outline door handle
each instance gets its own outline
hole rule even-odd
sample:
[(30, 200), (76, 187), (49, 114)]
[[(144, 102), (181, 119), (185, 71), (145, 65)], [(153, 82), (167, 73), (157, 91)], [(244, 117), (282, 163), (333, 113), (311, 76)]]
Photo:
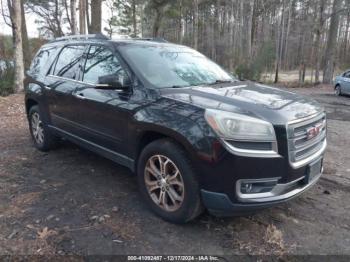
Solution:
[(86, 99), (86, 97), (81, 93), (77, 94), (74, 94), (77, 98), (82, 99)]
[(47, 90), (51, 90), (51, 87), (49, 86), (45, 86), (43, 87)]

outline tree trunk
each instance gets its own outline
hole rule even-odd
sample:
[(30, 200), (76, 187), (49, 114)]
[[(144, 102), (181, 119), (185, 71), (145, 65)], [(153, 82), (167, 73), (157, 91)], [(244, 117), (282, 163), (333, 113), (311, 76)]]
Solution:
[(102, 0), (91, 0), (91, 20), (91, 24), (89, 28), (89, 33), (95, 34), (97, 33), (101, 33), (101, 22), (102, 16), (101, 18), (102, 8)]
[(161, 9), (163, 9), (159, 7), (155, 9), (156, 13), (156, 14), (153, 26), (153, 37), (155, 38), (159, 37), (159, 33), (162, 20), (163, 16), (162, 11)]
[(55, 38), (56, 37), (60, 37), (64, 35), (63, 32), (61, 25), (60, 16), (59, 6), (60, 4), (58, 0), (55, 0), (55, 8), (54, 19), (57, 27), (54, 33)]
[(348, 40), (350, 24), (350, 11), (349, 13), (348, 11), (347, 16), (345, 31), (344, 40), (343, 45), (342, 56), (343, 60), (345, 58), (347, 54), (348, 44)]
[(137, 0), (132, 0), (132, 18), (133, 28), (133, 32), (132, 36), (135, 37), (137, 37), (137, 20), (136, 5), (135, 1)]
[(86, 0), (80, 0), (79, 3), (79, 24), (80, 34), (86, 34)]
[(193, 14), (193, 22), (194, 20), (193, 27), (194, 25), (193, 32), (193, 48), (197, 50), (198, 48), (198, 41), (199, 21), (198, 17), (199, 13), (198, 6), (198, 0), (194, 0), (193, 3), (193, 9), (194, 7)]
[(23, 51), (24, 63), (24, 67), (25, 69), (29, 69), (31, 61), (31, 50), (30, 50), (28, 37), (26, 23), (25, 14), (24, 9), (23, 0), (20, 1), (21, 7), (21, 25), (22, 39)]
[(279, 48), (279, 65), (282, 66), (282, 54), (284, 49), (284, 45), (285, 29), (285, 0), (283, 0), (282, 5), (282, 9), (281, 26), (281, 32)]
[(234, 69), (234, 48), (235, 50), (234, 41), (234, 36), (235, 30), (234, 19), (235, 21), (234, 12), (234, 2), (232, 2), (230, 8), (229, 28), (229, 51), (230, 49), (229, 55), (230, 53), (229, 60), (229, 69), (232, 73)]
[[(12, 34), (12, 40), (14, 46), (15, 44), (15, 34), (13, 24), (14, 16), (13, 5), (11, 0), (7, 0), (7, 4), (9, 12), (9, 16), (10, 22), (9, 26), (11, 26)], [(1, 3), (2, 5), (2, 2)]]
[(141, 30), (141, 37), (144, 37), (144, 4), (142, 3), (140, 7), (140, 20), (141, 26), (140, 24)]
[(89, 9), (90, 11), (89, 0), (85, 0), (85, 8), (86, 20), (87, 28), (87, 32), (91, 32), (91, 27), (90, 16)]
[(331, 84), (333, 78), (336, 50), (337, 38), (339, 23), (339, 13), (340, 5), (342, 2), (342, 0), (334, 0), (332, 10), (332, 16), (331, 18), (329, 31), (326, 50), (325, 57), (325, 62), (323, 76), (323, 83), (326, 84)]
[(315, 83), (319, 83), (320, 81), (319, 77), (320, 75), (320, 70), (321, 64), (320, 66), (321, 60), (321, 51), (320, 53), (321, 47), (320, 49), (321, 43), (320, 44), (321, 39), (321, 35), (323, 30), (324, 22), (324, 14), (325, 4), (325, 0), (321, 0), (319, 8), (319, 12), (318, 25), (316, 30), (315, 49), (315, 55), (316, 53), (315, 60)]
[(284, 69), (286, 70), (288, 67), (288, 61), (287, 57), (288, 53), (288, 48), (289, 40), (288, 42), (290, 32), (291, 22), (292, 14), (292, 10), (294, 7), (295, 0), (291, 0), (288, 7), (288, 19), (286, 32), (285, 41), (285, 45), (283, 57), (284, 63)]
[(21, 4), (21, 0), (14, 0), (13, 2), (13, 6), (14, 16), (13, 23), (12, 25), (14, 29), (15, 47), (15, 52), (14, 56), (15, 64), (15, 89), (17, 92), (23, 90), (24, 71), (23, 54), (22, 32), (22, 28), (21, 30), (22, 25)]
[(278, 21), (277, 26), (277, 32), (276, 49), (275, 68), (275, 76), (274, 83), (276, 83), (279, 81), (279, 77), (280, 59), (282, 47), (282, 35), (283, 31), (282, 27), (284, 18), (283, 12), (284, 14), (284, 8), (283, 6), (281, 21)]
[(240, 62), (245, 61), (245, 54), (244, 50), (246, 50), (245, 45), (246, 44), (243, 36), (244, 34), (244, 1), (239, 1), (240, 5), (239, 7), (240, 17), (240, 30), (239, 34), (240, 40), (240, 52), (239, 50), (240, 56)]
[(76, 17), (77, 19), (76, 12), (76, 0), (71, 0), (70, 6), (71, 20), (71, 31), (72, 35), (75, 35), (77, 32), (77, 21)]
[(182, 4), (183, 6), (182, 0), (180, 0), (179, 5), (179, 29), (178, 27), (179, 33), (178, 40), (180, 44), (183, 44), (183, 8)]
[(254, 33), (254, 26), (255, 4), (255, 0), (250, 0), (249, 6), (250, 8), (250, 14), (248, 18), (247, 25), (247, 42), (248, 56), (248, 60), (250, 64), (253, 54), (253, 50), (252, 52), (253, 47)]

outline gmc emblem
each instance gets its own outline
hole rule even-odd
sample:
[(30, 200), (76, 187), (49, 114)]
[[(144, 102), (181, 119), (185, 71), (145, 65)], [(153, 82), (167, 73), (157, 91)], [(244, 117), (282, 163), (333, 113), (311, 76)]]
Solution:
[(324, 125), (323, 123), (319, 123), (311, 127), (306, 130), (307, 132), (307, 140), (309, 140), (317, 136), (322, 130)]

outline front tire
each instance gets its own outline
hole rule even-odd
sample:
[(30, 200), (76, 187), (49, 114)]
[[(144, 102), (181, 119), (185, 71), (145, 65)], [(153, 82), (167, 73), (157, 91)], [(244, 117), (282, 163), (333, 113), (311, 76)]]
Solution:
[(201, 202), (199, 185), (196, 176), (189, 159), (186, 155), (186, 152), (178, 145), (169, 139), (162, 139), (150, 143), (142, 152), (139, 159), (137, 171), (139, 188), (142, 196), (153, 212), (165, 220), (174, 223), (185, 223), (192, 220), (202, 213), (203, 209)]
[(30, 108), (28, 115), (29, 125), (30, 131), (34, 144), (35, 147), (41, 151), (45, 152), (55, 147), (57, 142), (57, 138), (52, 135), (49, 129), (49, 128), (43, 119), (39, 109), (39, 106), (35, 105)]
[(336, 84), (335, 91), (335, 95), (337, 96), (341, 96), (342, 94), (341, 90), (341, 86), (338, 84), (337, 86)]

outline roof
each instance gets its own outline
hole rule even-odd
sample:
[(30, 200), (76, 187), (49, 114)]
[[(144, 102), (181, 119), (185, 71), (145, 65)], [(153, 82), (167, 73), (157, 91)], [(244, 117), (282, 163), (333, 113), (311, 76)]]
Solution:
[(67, 44), (92, 43), (101, 43), (105, 42), (114, 43), (118, 45), (125, 45), (132, 44), (146, 46), (159, 46), (157, 45), (164, 46), (182, 46), (175, 44), (171, 43), (162, 38), (128, 38), (116, 39), (112, 39), (102, 34), (95, 34), (91, 35), (73, 35), (61, 37), (54, 39), (50, 41), (43, 46), (59, 46)]

